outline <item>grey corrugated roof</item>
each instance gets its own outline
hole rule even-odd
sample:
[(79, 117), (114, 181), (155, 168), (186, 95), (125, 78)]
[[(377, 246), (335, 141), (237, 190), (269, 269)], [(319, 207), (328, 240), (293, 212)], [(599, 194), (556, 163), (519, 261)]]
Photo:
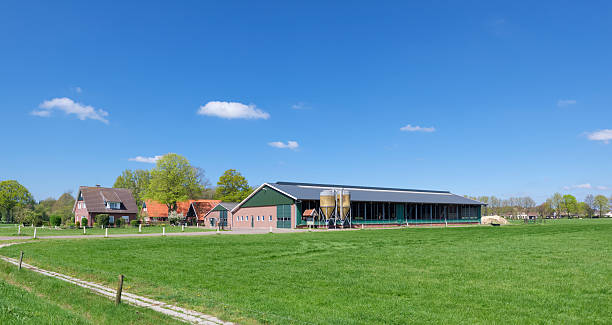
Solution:
[(296, 183), (284, 182), (270, 183), (270, 185), (300, 200), (319, 200), (321, 191), (327, 189), (337, 189), (344, 188), (350, 192), (352, 201), (394, 202), (415, 203), (461, 204), (466, 204), (481, 205), (484, 203), (453, 194), (447, 191), (435, 191), (415, 190), (392, 188), (382, 188), (344, 185), (322, 184)]
[(225, 208), (229, 211), (230, 211), (240, 203), (234, 202), (220, 202), (219, 205), (223, 206)]

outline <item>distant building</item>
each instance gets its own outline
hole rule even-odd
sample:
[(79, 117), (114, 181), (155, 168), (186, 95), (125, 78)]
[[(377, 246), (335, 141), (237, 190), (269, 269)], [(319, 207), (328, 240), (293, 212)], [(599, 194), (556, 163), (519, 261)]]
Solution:
[(120, 188), (106, 188), (98, 186), (92, 187), (80, 186), (73, 209), (75, 223), (81, 221), (83, 217), (88, 219), (88, 226), (92, 226), (95, 221), (95, 216), (99, 214), (108, 214), (110, 217), (110, 222), (113, 223), (116, 218), (122, 218), (125, 223), (136, 219), (138, 210), (137, 206), (132, 194), (131, 190)]
[[(193, 223), (202, 221), (205, 214), (217, 204), (222, 201), (218, 200), (187, 200), (185, 201), (177, 202), (177, 212), (183, 215), (189, 223)], [(151, 200), (146, 200), (143, 204), (141, 211), (141, 216), (144, 216), (146, 222), (162, 222), (168, 220), (168, 208), (166, 204)]]
[(231, 228), (296, 228), (313, 226), (318, 227), (356, 227), (377, 226), (375, 227), (427, 224), (479, 224), (483, 203), (445, 191), (423, 190), (342, 185), (283, 182), (276, 183), (264, 183), (230, 211), (228, 217)]
[(239, 203), (225, 202), (220, 202), (209, 211), (203, 216), (203, 225), (210, 227), (216, 227), (219, 225), (223, 228), (227, 227), (232, 228), (232, 217), (231, 210), (236, 207)]

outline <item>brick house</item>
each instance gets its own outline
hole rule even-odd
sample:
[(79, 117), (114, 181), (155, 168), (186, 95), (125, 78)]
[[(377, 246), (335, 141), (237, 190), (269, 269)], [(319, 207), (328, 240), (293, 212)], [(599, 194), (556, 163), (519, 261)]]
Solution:
[(92, 226), (95, 221), (95, 216), (99, 214), (109, 214), (111, 224), (118, 218), (122, 218), (125, 224), (132, 220), (136, 220), (138, 211), (137, 206), (132, 194), (131, 190), (120, 188), (107, 188), (98, 186), (93, 187), (85, 186), (80, 186), (73, 209), (75, 223), (80, 222), (82, 218), (88, 218), (88, 226)]
[[(204, 214), (205, 214), (217, 204), (222, 201), (218, 200), (206, 200), (189, 200), (177, 202), (177, 212), (183, 215), (189, 223), (194, 223), (197, 217), (198, 222), (202, 222)], [(145, 201), (141, 210), (141, 215), (145, 217), (145, 222), (163, 222), (168, 220), (168, 208), (165, 204), (150, 200), (145, 200)]]
[(220, 202), (210, 210), (203, 216), (202, 220), (202, 224), (212, 228), (217, 227), (219, 223), (221, 227), (225, 228), (227, 227), (232, 228), (232, 217), (231, 210), (236, 207), (239, 203), (225, 202)]

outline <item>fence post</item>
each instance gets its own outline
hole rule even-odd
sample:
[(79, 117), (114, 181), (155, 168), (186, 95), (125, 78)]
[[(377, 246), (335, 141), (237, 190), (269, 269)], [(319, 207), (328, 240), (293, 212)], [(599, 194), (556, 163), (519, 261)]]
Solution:
[(38, 228), (34, 228), (34, 233), (33, 238), (36, 239), (37, 229)]
[(184, 232), (184, 223), (182, 226), (182, 232)]
[(115, 305), (119, 305), (121, 301), (122, 287), (123, 287), (124, 275), (120, 274), (119, 277), (118, 287), (117, 290), (116, 294)]
[(18, 235), (21, 235), (21, 224), (19, 224), (18, 227)]
[(83, 234), (86, 234), (86, 228), (87, 227), (83, 226)]
[(162, 236), (165, 236), (165, 227), (162, 227)]
[(23, 251), (21, 251), (20, 254), (19, 265), (18, 269), (21, 270), (22, 266), (23, 255), (24, 255)]
[(139, 228), (138, 232), (140, 233), (141, 232), (141, 228), (142, 224), (139, 224)]
[(108, 238), (108, 228), (105, 228), (105, 238)]

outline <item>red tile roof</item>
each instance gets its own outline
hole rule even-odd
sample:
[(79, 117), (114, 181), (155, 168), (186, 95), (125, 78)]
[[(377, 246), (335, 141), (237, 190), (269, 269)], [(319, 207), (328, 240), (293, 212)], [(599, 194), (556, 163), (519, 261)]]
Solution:
[(219, 203), (222, 202), (219, 200), (200, 200), (193, 202), (192, 205), (193, 206), (199, 221), (203, 221), (204, 220), (204, 216), (211, 210)]
[[(200, 204), (202, 209), (206, 209), (208, 205), (209, 207), (207, 211), (202, 214), (202, 216), (220, 202), (220, 200), (186, 200), (188, 201), (177, 202), (177, 212), (182, 214), (186, 216), (190, 206), (194, 202), (199, 203), (196, 212), (200, 220)], [(145, 204), (147, 208), (146, 214), (152, 218), (167, 218), (168, 214), (168, 209), (166, 205), (152, 200), (145, 200)]]

